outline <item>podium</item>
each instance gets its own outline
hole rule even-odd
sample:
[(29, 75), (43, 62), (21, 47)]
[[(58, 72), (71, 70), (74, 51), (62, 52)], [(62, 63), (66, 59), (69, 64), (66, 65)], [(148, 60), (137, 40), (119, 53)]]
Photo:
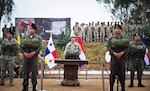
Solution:
[(55, 63), (62, 64), (64, 64), (64, 78), (62, 82), (61, 80), (61, 85), (66, 86), (66, 85), (70, 85), (79, 86), (80, 84), (80, 82), (78, 80), (78, 65), (81, 64), (88, 64), (88, 61), (84, 60), (70, 59), (55, 59)]

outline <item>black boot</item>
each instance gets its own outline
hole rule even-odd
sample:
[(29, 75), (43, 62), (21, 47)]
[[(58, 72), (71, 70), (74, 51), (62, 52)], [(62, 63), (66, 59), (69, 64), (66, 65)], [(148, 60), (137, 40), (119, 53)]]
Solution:
[(31, 91), (38, 91), (36, 89), (36, 85), (34, 83), (33, 88), (33, 90)]
[(133, 79), (131, 79), (131, 82), (129, 86), (127, 87), (134, 87), (133, 83)]
[(21, 91), (28, 91), (28, 85), (23, 85), (23, 90)]
[(3, 77), (0, 81), (0, 86), (4, 86), (4, 79)]
[(115, 77), (114, 76), (110, 76), (110, 91), (113, 91), (114, 81), (115, 83)]
[(138, 87), (145, 87), (142, 83), (140, 78), (138, 81)]
[(121, 86), (121, 91), (125, 91), (125, 80), (120, 80)]

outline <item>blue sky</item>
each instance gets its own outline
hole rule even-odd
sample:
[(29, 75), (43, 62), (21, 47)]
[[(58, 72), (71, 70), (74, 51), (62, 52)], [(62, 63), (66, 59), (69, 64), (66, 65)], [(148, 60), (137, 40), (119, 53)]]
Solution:
[[(31, 17), (42, 18), (71, 18), (71, 25), (72, 27), (75, 23), (76, 22), (82, 23), (82, 22), (86, 23), (91, 22), (103, 21), (107, 22), (108, 21), (112, 21), (111, 16), (111, 14), (106, 10), (102, 4), (100, 4), (94, 0), (14, 0), (15, 2), (15, 6), (12, 17), (12, 23), (15, 24), (15, 18), (18, 17), (26, 17), (33, 18)], [(3, 27), (4, 23), (2, 22), (1, 26)], [(9, 22), (8, 27), (10, 24)]]

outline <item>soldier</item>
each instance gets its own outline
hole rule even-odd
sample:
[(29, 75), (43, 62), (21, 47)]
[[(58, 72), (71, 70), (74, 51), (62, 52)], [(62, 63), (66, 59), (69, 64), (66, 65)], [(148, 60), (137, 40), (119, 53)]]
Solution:
[(105, 27), (104, 23), (101, 23), (100, 30), (100, 41), (105, 41)]
[(32, 76), (31, 79), (33, 87), (33, 90), (31, 91), (38, 91), (36, 90), (37, 80), (37, 74), (38, 58), (38, 54), (40, 51), (42, 47), (42, 38), (34, 32), (36, 32), (36, 25), (32, 23), (30, 26), (30, 31), (29, 29), (30, 34), (29, 35), (24, 37), (21, 42), (20, 46), (20, 50), (22, 53), (24, 58), (23, 65), (23, 90), (21, 91), (28, 91), (29, 77), (30, 70), (32, 72)]
[(92, 43), (92, 26), (90, 22), (87, 28), (87, 39), (90, 43), (91, 40)]
[(79, 36), (80, 28), (79, 23), (77, 21), (76, 23), (73, 27), (73, 30), (76, 36), (78, 37)]
[(1, 71), (2, 71), (1, 74), (2, 72), (1, 77), (1, 81), (0, 85), (4, 85), (4, 80), (6, 73), (7, 68), (8, 68), (9, 78), (10, 80), (9, 85), (12, 86), (13, 86), (13, 79), (14, 73), (13, 75), (14, 69), (14, 64), (16, 57), (18, 54), (19, 50), (19, 46), (16, 40), (15, 38), (14, 40), (12, 33), (10, 32), (7, 33), (7, 38), (5, 38), (2, 42), (1, 46), (2, 52), (2, 57), (1, 68), (2, 66)]
[(15, 36), (15, 31), (16, 33), (15, 26), (13, 26), (12, 22), (11, 25), (9, 29), (9, 32), (11, 32), (13, 36), (14, 38)]
[(16, 78), (19, 76), (21, 76), (21, 71), (19, 70), (23, 68), (20, 68), (23, 66), (21, 66), (23, 61), (22, 56), (21, 52), (20, 54), (19, 52), (18, 55), (15, 61), (15, 65), (14, 70), (16, 73), (15, 79)]
[(138, 86), (139, 87), (146, 87), (142, 84), (141, 79), (142, 79), (143, 65), (143, 61), (146, 50), (146, 48), (144, 44), (140, 41), (141, 39), (140, 34), (136, 33), (135, 35), (134, 33), (134, 41), (132, 41), (128, 44), (130, 44), (129, 49), (129, 54), (130, 52), (129, 57), (130, 61), (129, 62), (131, 73), (130, 78), (131, 82), (129, 86), (130, 87), (134, 87), (133, 81), (134, 79), (134, 74), (137, 69)]
[(111, 70), (110, 77), (110, 91), (113, 91), (113, 87), (115, 80), (117, 74), (119, 80), (121, 84), (122, 90), (120, 91), (125, 91), (125, 66), (126, 58), (127, 50), (129, 45), (127, 44), (129, 44), (127, 39), (122, 36), (121, 33), (122, 29), (120, 25), (116, 25), (116, 27), (114, 31), (115, 35), (113, 36), (108, 39), (107, 47), (110, 52), (111, 57), (110, 72)]
[(70, 40), (72, 40), (68, 43), (67, 44), (65, 48), (64, 54), (66, 59), (78, 59), (79, 56), (81, 52), (81, 48), (78, 42), (76, 42), (76, 36), (74, 34), (70, 36)]
[(82, 41), (85, 41), (85, 26), (84, 25), (86, 24), (82, 23), (80, 26), (80, 33), (79, 34), (82, 39)]
[(8, 29), (6, 23), (2, 29), (3, 35), (3, 39), (7, 38)]
[(99, 39), (99, 30), (100, 26), (97, 24), (99, 23), (95, 23), (94, 30), (94, 37), (95, 41), (98, 41)]

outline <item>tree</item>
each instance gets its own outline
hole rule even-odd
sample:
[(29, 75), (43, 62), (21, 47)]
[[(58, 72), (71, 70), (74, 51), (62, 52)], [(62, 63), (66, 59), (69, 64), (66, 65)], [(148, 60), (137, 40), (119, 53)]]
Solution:
[(136, 23), (134, 22), (138, 21), (143, 24), (145, 25), (147, 21), (146, 20), (150, 21), (150, 20), (148, 20), (150, 16), (149, 16), (148, 12), (149, 14), (150, 8), (150, 0), (95, 0), (100, 3), (102, 2), (106, 4), (105, 5), (109, 6), (110, 7), (109, 9), (115, 18), (119, 19), (120, 21), (127, 22), (132, 22)]
[[(14, 3), (14, 1), (12, 0), (0, 0), (0, 23), (3, 16), (4, 17), (7, 19), (4, 19), (10, 21), (12, 19), (10, 17), (12, 14)], [(6, 22), (6, 21), (5, 20), (5, 22)]]

